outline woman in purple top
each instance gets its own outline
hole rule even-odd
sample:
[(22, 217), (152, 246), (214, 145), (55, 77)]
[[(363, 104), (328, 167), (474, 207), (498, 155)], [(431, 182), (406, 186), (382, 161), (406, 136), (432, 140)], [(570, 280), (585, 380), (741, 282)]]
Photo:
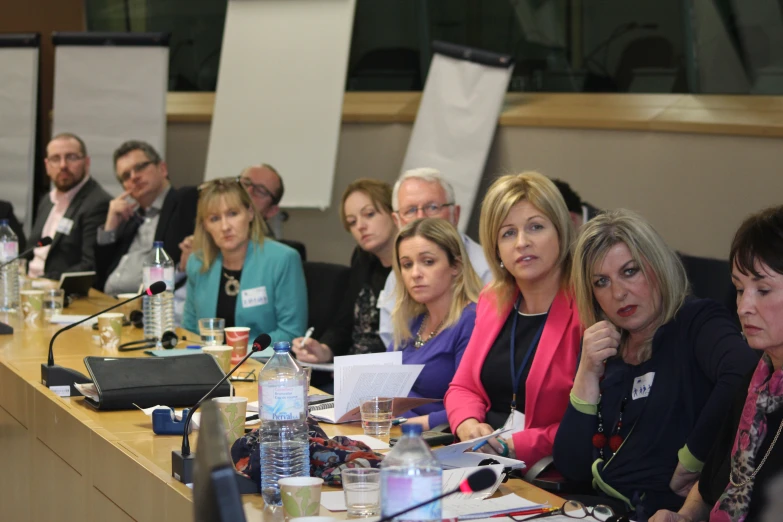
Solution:
[[(459, 364), (474, 327), (476, 302), (482, 283), (471, 264), (458, 231), (450, 222), (437, 218), (426, 218), (412, 222), (400, 231), (395, 241), (393, 264), (398, 283), (395, 308), (392, 313), (394, 333), (394, 348), (403, 351), (403, 364), (424, 364), (424, 368), (408, 396), (442, 399)], [(447, 416), (442, 402), (426, 404), (405, 414), (411, 422), (421, 424), (425, 430), (447, 422)]]

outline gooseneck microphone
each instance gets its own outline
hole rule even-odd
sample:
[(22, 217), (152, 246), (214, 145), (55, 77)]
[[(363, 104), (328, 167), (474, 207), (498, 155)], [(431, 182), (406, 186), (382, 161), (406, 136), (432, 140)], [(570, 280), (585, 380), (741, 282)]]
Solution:
[(81, 320), (65, 326), (56, 332), (50, 340), (47, 364), (41, 364), (41, 382), (59, 396), (64, 397), (81, 396), (73, 384), (80, 384), (92, 382), (89, 378), (78, 371), (54, 364), (53, 349), (54, 340), (62, 333), (100, 315), (146, 295), (153, 296), (161, 293), (166, 290), (166, 283), (162, 281), (156, 281), (140, 294), (109, 307)]
[(483, 490), (489, 488), (495, 484), (497, 476), (491, 468), (483, 468), (476, 471), (463, 480), (457, 488), (425, 501), (409, 507), (396, 513), (381, 518), (378, 522), (388, 522), (399, 516), (456, 493), (471, 493)]
[(45, 236), (38, 241), (34, 246), (29, 248), (10, 260), (0, 264), (0, 269), (24, 257), (33, 252), (35, 248), (48, 246), (52, 244), (52, 238), (48, 236)]
[(188, 413), (185, 419), (183, 426), (184, 431), (181, 451), (172, 450), (172, 476), (181, 482), (188, 484), (193, 482), (193, 470), (194, 456), (191, 452), (189, 442), (189, 426), (194, 413), (202, 403), (210, 397), (212, 393), (230, 377), (253, 353), (266, 349), (272, 342), (271, 337), (267, 334), (263, 333), (256, 338), (247, 354), (210, 390), (204, 395)]

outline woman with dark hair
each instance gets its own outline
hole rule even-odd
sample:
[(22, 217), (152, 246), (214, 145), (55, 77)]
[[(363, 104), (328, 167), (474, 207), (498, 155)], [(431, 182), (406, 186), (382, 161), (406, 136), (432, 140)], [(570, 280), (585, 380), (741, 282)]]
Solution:
[(732, 279), (737, 290), (737, 310), (744, 334), (750, 347), (763, 353), (754, 370), (745, 376), (704, 466), (700, 480), (691, 490), (682, 508), (676, 513), (661, 510), (651, 520), (655, 522), (691, 522), (707, 520), (714, 522), (748, 522), (760, 520), (769, 499), (765, 498), (765, 486), (783, 470), (783, 442), (777, 442), (783, 428), (783, 205), (754, 214), (745, 220), (735, 235), (730, 252)]

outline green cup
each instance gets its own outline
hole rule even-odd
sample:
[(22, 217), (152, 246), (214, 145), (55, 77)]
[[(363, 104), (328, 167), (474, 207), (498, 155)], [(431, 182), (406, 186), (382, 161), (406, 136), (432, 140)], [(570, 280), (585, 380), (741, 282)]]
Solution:
[(122, 327), (124, 315), (121, 313), (105, 313), (98, 316), (98, 327), (101, 346), (104, 350), (109, 351), (116, 352), (120, 344), (121, 340)]
[(212, 400), (216, 405), (221, 416), (229, 445), (232, 445), (235, 441), (244, 436), (247, 406), (247, 397), (219, 397)]
[(278, 483), (280, 487), (284, 513), (286, 518), (292, 518), (319, 515), (320, 510), (320, 501), (323, 479), (315, 477), (289, 477), (280, 479)]

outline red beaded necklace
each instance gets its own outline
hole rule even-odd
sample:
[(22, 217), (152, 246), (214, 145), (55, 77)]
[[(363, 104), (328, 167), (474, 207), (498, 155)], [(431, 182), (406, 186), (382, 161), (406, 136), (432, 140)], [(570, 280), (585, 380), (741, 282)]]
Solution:
[[(620, 434), (623, 421), (623, 415), (625, 407), (627, 403), (627, 396), (625, 396), (621, 403), (618, 418), (616, 425), (609, 438), (609, 447), (612, 452), (612, 457), (618, 450), (625, 439)], [(601, 398), (599, 395), (599, 400), (597, 406), (597, 414), (598, 424), (597, 431), (592, 438), (592, 443), (594, 447), (598, 449), (601, 459), (604, 460), (604, 449), (607, 443), (607, 437), (604, 432), (602, 415), (601, 410)]]

